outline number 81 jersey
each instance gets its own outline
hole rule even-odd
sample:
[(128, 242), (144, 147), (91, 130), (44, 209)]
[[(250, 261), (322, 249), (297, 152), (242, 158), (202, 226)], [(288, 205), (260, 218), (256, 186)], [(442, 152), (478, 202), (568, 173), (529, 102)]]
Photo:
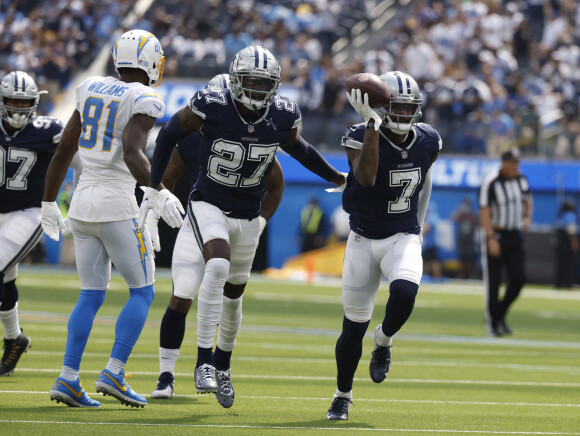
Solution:
[[(350, 216), (351, 230), (369, 239), (382, 239), (400, 232), (419, 234), (420, 230), (417, 217), (419, 193), (423, 187), (426, 175), (442, 146), (441, 139), (437, 131), (429, 124), (419, 123), (413, 128), (404, 144), (405, 148), (393, 143), (380, 130), (379, 147), (379, 161), (375, 185), (371, 187), (362, 187), (350, 171), (342, 200), (343, 208)], [(342, 145), (347, 148), (361, 149), (365, 130), (365, 124), (358, 124), (347, 129), (342, 139)]]
[(0, 127), (0, 213), (4, 213), (36, 207), (40, 207), (44, 189), (45, 175), (53, 153), (62, 135), (63, 125), (61, 121), (52, 117), (39, 116), (34, 118), (31, 122), (21, 129), (13, 136), (8, 135), (4, 129)]
[(76, 219), (94, 222), (123, 220), (135, 217), (139, 213), (134, 195), (135, 179), (128, 168), (123, 157), (123, 133), (130, 119), (138, 113), (161, 119), (165, 110), (165, 106), (160, 96), (152, 88), (136, 82), (127, 83), (112, 77), (103, 77), (95, 76), (86, 80), (77, 87), (76, 107), (81, 117), (81, 132), (78, 145), (83, 169), (71, 205), (70, 216)]

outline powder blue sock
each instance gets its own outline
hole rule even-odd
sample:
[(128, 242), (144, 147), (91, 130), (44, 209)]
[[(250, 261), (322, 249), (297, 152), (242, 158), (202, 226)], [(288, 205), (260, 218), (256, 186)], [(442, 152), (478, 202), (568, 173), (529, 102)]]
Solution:
[(139, 337), (145, 323), (148, 313), (149, 308), (153, 300), (155, 291), (153, 285), (149, 285), (141, 288), (136, 288), (130, 289), (130, 295), (129, 299), (122, 310), (117, 320), (115, 331), (115, 341), (110, 358), (117, 359), (124, 363), (126, 363), (133, 348)]
[(95, 316), (105, 299), (105, 290), (81, 290), (78, 300), (69, 318), (68, 324), (66, 348), (64, 359), (64, 366), (71, 368), (78, 371), (80, 368), (81, 359), (92, 328)]

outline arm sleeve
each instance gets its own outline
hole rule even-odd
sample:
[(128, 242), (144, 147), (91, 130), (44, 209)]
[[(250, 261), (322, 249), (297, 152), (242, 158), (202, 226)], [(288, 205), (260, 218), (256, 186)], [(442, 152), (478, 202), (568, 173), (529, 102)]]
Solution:
[(300, 136), (299, 135), (297, 143), (293, 146), (287, 147), (282, 149), (299, 162), (307, 169), (329, 182), (333, 180), (337, 177), (337, 172), (314, 147)]
[(151, 167), (150, 181), (155, 184), (159, 184), (161, 181), (171, 156), (173, 148), (177, 142), (188, 135), (182, 128), (180, 124), (176, 113), (172, 117), (169, 122), (162, 127), (156, 139), (156, 144)]
[(418, 206), (418, 217), (417, 215), (418, 222), (421, 228), (423, 228), (425, 218), (432, 189), (432, 167), (427, 171), (425, 182), (423, 188), (419, 193)]

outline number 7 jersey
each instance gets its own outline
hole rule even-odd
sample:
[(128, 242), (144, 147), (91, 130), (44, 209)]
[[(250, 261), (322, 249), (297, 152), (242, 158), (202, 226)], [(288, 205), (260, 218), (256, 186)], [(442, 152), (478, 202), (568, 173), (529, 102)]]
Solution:
[(92, 222), (118, 221), (133, 218), (138, 215), (138, 207), (134, 194), (135, 180), (123, 159), (123, 132), (130, 119), (138, 113), (161, 119), (165, 110), (165, 106), (160, 96), (151, 88), (140, 83), (126, 83), (113, 77), (102, 77), (96, 76), (86, 80), (77, 87), (76, 107), (81, 117), (81, 132), (78, 146), (83, 170), (71, 202), (70, 217), (77, 219)]
[[(442, 146), (441, 138), (436, 130), (428, 124), (418, 123), (409, 134), (408, 145), (404, 149), (393, 143), (380, 130), (379, 145), (379, 161), (375, 185), (371, 187), (363, 187), (356, 181), (351, 168), (342, 200), (344, 209), (350, 216), (350, 223), (352, 231), (370, 239), (382, 239), (400, 232), (419, 234), (420, 230), (417, 217), (419, 194), (425, 182), (426, 175)], [(361, 149), (365, 130), (365, 124), (358, 124), (347, 129), (342, 139), (342, 145), (346, 148)]]

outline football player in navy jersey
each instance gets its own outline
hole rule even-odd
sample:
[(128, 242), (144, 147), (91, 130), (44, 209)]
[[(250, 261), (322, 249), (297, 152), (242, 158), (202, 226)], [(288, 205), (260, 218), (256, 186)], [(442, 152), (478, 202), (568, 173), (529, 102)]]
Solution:
[[(279, 63), (269, 51), (259, 46), (249, 46), (238, 52), (231, 64), (229, 73), (231, 90), (205, 89), (196, 93), (186, 106), (176, 113), (162, 129), (157, 137), (150, 182), (141, 205), (140, 221), (144, 222), (149, 210), (154, 207), (161, 216), (174, 216), (176, 212), (173, 205), (159, 200), (157, 190), (174, 146), (179, 140), (196, 131), (201, 131), (199, 175), (190, 197), (187, 216), (205, 261), (204, 275), (199, 289), (198, 308), (198, 357), (194, 376), (198, 392), (215, 392), (218, 402), (224, 407), (231, 407), (234, 400), (234, 392), (230, 374), (230, 359), (241, 320), (241, 305), (244, 288), (249, 276), (259, 237), (259, 220), (261, 201), (265, 189), (264, 178), (273, 169), (275, 154), (279, 146), (310, 170), (324, 179), (341, 187), (345, 182), (344, 175), (329, 165), (316, 149), (300, 136), (301, 117), (299, 109), (295, 102), (277, 95), (281, 80)], [(219, 330), (216, 349), (212, 356), (215, 332), (219, 322)], [(224, 290), (226, 280), (232, 285)]]
[(18, 318), (18, 291), (16, 285), (18, 263), (25, 257), (41, 238), (40, 213), (41, 200), (43, 193), (45, 175), (53, 153), (65, 127), (57, 118), (36, 116), (36, 111), (41, 93), (32, 77), (25, 72), (15, 71), (5, 75), (0, 84), (0, 113), (2, 120), (0, 125), (0, 320), (4, 333), (4, 351), (0, 364), (0, 376), (6, 376), (12, 373), (20, 357), (30, 347), (30, 339), (22, 333)]
[(431, 168), (442, 146), (439, 134), (432, 126), (418, 122), (421, 115), (422, 96), (416, 81), (406, 73), (394, 71), (380, 76), (387, 86), (391, 95), (390, 101), (383, 107), (372, 109), (368, 104), (368, 95), (362, 96), (359, 88), (346, 95), (350, 103), (363, 118), (364, 123), (348, 127), (341, 141), (347, 153), (350, 170), (342, 200), (344, 210), (349, 214), (351, 231), (346, 245), (342, 279), (342, 294), (344, 311), (343, 328), (335, 349), (337, 368), (337, 389), (326, 417), (331, 420), (346, 420), (352, 397), (353, 378), (362, 353), (363, 338), (369, 325), (382, 274), (390, 283), (384, 321), (375, 328), (374, 347), (369, 369), (371, 378), (375, 383), (383, 382), (390, 368), (390, 349), (393, 335), (401, 328), (411, 314), (422, 274), (421, 231), (431, 191)]
[[(195, 240), (195, 236), (188, 221), (182, 226), (176, 241), (172, 263), (173, 291), (168, 306), (161, 322), (159, 355), (160, 371), (157, 387), (151, 394), (151, 398), (160, 399), (169, 399), (173, 397), (175, 380), (174, 371), (185, 333), (187, 314), (197, 293), (201, 281), (203, 277), (205, 264), (201, 251)], [(184, 173), (189, 166), (191, 170), (191, 186), (195, 183), (199, 169), (198, 144), (201, 133), (195, 132), (178, 142), (173, 152), (162, 182), (167, 189), (173, 191), (175, 184)], [(267, 222), (275, 212), (282, 198), (284, 187), (283, 172), (276, 158), (272, 170), (265, 178), (266, 187), (259, 218), (261, 234)], [(220, 74), (209, 81), (207, 87), (229, 88), (229, 74)], [(230, 299), (224, 295), (223, 300), (226, 307), (230, 306)], [(226, 281), (225, 288), (227, 294), (233, 285)]]

